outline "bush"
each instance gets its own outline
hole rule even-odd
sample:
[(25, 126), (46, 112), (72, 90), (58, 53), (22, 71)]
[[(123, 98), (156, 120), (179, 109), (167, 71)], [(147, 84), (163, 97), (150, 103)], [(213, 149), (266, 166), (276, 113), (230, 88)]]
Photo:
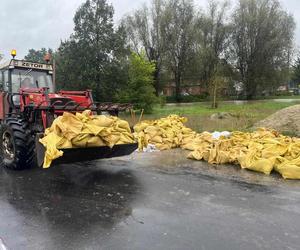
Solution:
[(118, 98), (121, 102), (125, 102), (134, 104), (134, 109), (144, 109), (145, 113), (151, 113), (153, 109), (154, 104), (159, 102), (159, 101), (155, 94), (155, 90), (153, 86), (154, 79), (153, 78), (153, 74), (155, 70), (155, 65), (147, 60), (142, 56), (132, 53), (130, 57), (129, 64), (129, 79), (126, 88), (118, 93)]
[[(204, 93), (201, 95), (195, 95), (181, 96), (181, 101), (182, 103), (186, 103), (199, 102), (208, 101), (208, 97), (209, 97), (208, 93)], [(167, 96), (166, 98), (166, 102), (169, 103), (175, 103), (176, 101), (176, 97), (174, 96)]]
[(166, 105), (167, 100), (166, 96), (160, 96), (159, 99), (160, 106), (163, 107)]
[(293, 96), (293, 93), (292, 93), (288, 91), (277, 91), (276, 93), (275, 91), (275, 96)]

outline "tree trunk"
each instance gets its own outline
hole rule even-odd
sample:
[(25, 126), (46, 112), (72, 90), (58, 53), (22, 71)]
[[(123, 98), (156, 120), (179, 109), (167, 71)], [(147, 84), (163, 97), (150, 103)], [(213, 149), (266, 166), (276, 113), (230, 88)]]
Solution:
[(155, 87), (154, 85), (156, 96), (158, 97), (160, 94), (160, 81), (159, 77), (160, 73), (159, 69), (156, 67), (156, 69), (154, 73), (154, 83)]
[(250, 79), (248, 81), (247, 79), (246, 86), (246, 96), (247, 100), (253, 100), (255, 98), (256, 94), (256, 90), (257, 86), (255, 82), (253, 81), (255, 80)]
[(178, 102), (178, 104), (181, 100), (181, 74), (179, 72), (175, 72), (175, 76), (176, 94), (175, 92), (176, 102)]
[(217, 86), (216, 82), (214, 82), (213, 89), (213, 99), (212, 108), (215, 109), (217, 108)]

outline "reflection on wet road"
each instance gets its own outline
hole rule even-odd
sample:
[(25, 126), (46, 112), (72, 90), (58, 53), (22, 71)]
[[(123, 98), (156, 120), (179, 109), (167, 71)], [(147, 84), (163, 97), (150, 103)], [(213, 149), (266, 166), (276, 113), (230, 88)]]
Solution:
[(146, 154), (137, 154), (133, 156), (111, 160), (107, 160), (75, 165), (59, 165), (47, 170), (37, 169), (19, 172), (0, 170), (0, 237), (10, 249), (261, 249), (298, 249), (300, 241), (299, 235), (300, 225), (300, 182), (282, 180), (277, 175), (269, 177), (247, 171), (242, 171), (232, 166), (209, 166), (205, 163), (186, 160), (184, 151), (175, 151)]

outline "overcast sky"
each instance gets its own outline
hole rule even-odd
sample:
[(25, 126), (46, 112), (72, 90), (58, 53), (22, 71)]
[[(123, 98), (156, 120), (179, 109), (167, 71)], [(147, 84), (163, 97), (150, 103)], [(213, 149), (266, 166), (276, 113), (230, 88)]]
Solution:
[[(0, 53), (5, 55), (6, 59), (9, 58), (9, 51), (13, 48), (17, 49), (18, 54), (18, 58), (21, 58), (27, 53), (28, 49), (33, 48), (38, 49), (42, 47), (49, 47), (54, 49), (58, 47), (61, 39), (67, 39), (73, 30), (73, 17), (76, 10), (85, 0), (1, 0), (0, 11)], [(145, 2), (149, 2), (152, 0), (109, 0), (113, 5), (115, 9), (115, 20), (118, 21), (125, 14), (139, 7)], [(283, 7), (289, 12), (293, 14), (297, 23), (296, 36), (296, 44), (300, 46), (300, 25), (300, 0), (281, 0)], [(205, 0), (194, 0), (198, 5), (205, 6), (207, 1)], [(230, 0), (233, 3), (237, 0)]]

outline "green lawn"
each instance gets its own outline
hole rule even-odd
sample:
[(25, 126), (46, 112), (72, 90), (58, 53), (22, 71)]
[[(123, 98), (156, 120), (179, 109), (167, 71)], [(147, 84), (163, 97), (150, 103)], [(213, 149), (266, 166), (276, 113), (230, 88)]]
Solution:
[[(220, 101), (218, 109), (212, 109), (209, 103), (195, 103), (179, 105), (167, 105), (163, 107), (156, 106), (153, 113), (149, 115), (144, 115), (143, 119), (155, 119), (167, 116), (171, 114), (176, 114), (187, 117), (189, 120), (187, 125), (197, 131), (221, 131), (226, 130), (230, 131), (237, 130), (246, 130), (252, 127), (254, 123), (265, 118), (279, 110), (293, 105), (300, 104), (300, 100), (282, 102), (271, 100), (266, 100), (264, 101), (253, 101), (245, 103), (221, 102)], [(227, 112), (232, 114), (232, 118), (219, 120), (214, 120), (210, 119), (210, 116), (215, 113), (219, 113), (221, 112)], [(125, 118), (133, 124), (134, 122), (128, 114)], [(137, 114), (136, 120), (138, 120), (139, 114)]]
[(160, 106), (155, 107), (153, 114), (156, 115), (162, 116), (170, 114), (198, 115), (207, 115), (216, 113), (221, 112), (228, 112), (236, 114), (245, 113), (251, 113), (259, 115), (262, 111), (264, 113), (268, 113), (271, 111), (276, 111), (290, 106), (296, 103), (300, 103), (300, 101), (286, 102), (278, 102), (271, 100), (269, 101), (255, 101), (247, 103), (240, 104), (236, 103), (236, 104), (229, 102), (220, 102), (218, 109), (212, 109), (210, 104), (206, 103), (197, 103), (182, 105), (167, 105), (163, 107), (158, 107)]

